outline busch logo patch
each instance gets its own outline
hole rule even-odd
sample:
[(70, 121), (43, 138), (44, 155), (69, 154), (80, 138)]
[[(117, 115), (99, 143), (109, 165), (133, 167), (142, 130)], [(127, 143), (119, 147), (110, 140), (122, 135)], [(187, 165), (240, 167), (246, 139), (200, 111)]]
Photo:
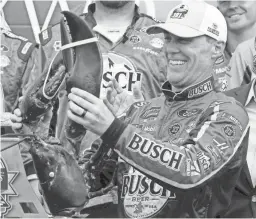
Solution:
[(127, 147), (127, 149), (133, 152), (136, 152), (145, 157), (145, 156), (152, 160), (157, 162), (166, 167), (175, 171), (179, 171), (180, 170), (180, 166), (182, 162), (184, 155), (181, 153), (168, 148), (162, 145), (160, 145), (152, 141), (137, 134), (134, 134), (133, 138), (132, 139), (126, 147)]
[(145, 176), (141, 173), (136, 170), (131, 166), (127, 174), (123, 175), (123, 181), (122, 185), (121, 198), (123, 202), (124, 209), (127, 216), (133, 218), (141, 218), (152, 217), (155, 215), (167, 204), (168, 200), (176, 201), (176, 194), (164, 188)]
[(107, 85), (111, 78), (112, 77), (114, 77), (123, 89), (127, 90), (131, 95), (134, 84), (138, 81), (141, 82), (142, 80), (142, 73), (138, 71), (137, 70), (133, 63), (127, 58), (121, 55), (120, 55), (113, 53), (109, 53), (107, 54), (103, 54), (103, 72), (101, 88), (101, 97), (104, 97), (105, 95), (106, 90), (105, 89)]
[(12, 171), (8, 171), (7, 165), (6, 164), (2, 157), (0, 161), (1, 175), (1, 217), (5, 216), (12, 208), (12, 205), (9, 200), (9, 196), (18, 196), (17, 192), (16, 192), (12, 186), (13, 181), (14, 181), (18, 174), (18, 172)]
[(203, 84), (202, 84), (199, 86), (192, 89), (188, 92), (188, 98), (192, 98), (196, 96), (200, 95), (204, 93), (206, 93), (213, 90), (213, 88), (211, 82), (212, 81), (208, 81), (206, 82)]

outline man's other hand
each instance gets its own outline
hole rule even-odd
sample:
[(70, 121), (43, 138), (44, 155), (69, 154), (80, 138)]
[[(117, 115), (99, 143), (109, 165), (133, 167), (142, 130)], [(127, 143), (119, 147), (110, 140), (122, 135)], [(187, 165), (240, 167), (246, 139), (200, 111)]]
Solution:
[(125, 90), (121, 88), (121, 87), (118, 83), (115, 78), (112, 78), (110, 82), (107, 84), (106, 93), (106, 98), (103, 99), (104, 102), (112, 112), (112, 113), (118, 117), (122, 116), (122, 115), (134, 102), (143, 101), (144, 99), (141, 90), (140, 82), (136, 82), (133, 87), (133, 93), (132, 95), (128, 93), (129, 92)]

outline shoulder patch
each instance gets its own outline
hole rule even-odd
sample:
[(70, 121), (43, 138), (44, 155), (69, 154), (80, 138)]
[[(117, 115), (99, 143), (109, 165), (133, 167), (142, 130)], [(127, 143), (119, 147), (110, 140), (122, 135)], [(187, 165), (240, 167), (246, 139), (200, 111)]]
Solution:
[(43, 46), (47, 44), (52, 38), (52, 26), (49, 27), (41, 32), (39, 33), (39, 37), (41, 45)]

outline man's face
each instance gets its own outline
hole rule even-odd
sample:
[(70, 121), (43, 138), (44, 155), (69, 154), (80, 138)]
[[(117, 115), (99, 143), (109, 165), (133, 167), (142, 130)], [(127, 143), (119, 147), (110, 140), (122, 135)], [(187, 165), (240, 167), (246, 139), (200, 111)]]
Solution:
[(174, 35), (170, 33), (165, 32), (165, 44), (166, 54), (168, 61), (167, 73), (167, 77), (170, 83), (175, 87), (179, 89), (183, 89), (194, 84), (198, 83), (207, 78), (211, 75), (211, 71), (208, 70), (212, 68), (213, 62), (212, 57), (213, 45), (208, 41), (206, 36), (202, 36), (191, 38), (182, 38)]
[(241, 31), (244, 29), (249, 29), (253, 25), (256, 23), (256, 2), (255, 0), (243, 1), (235, 1), (237, 0), (229, 1), (219, 0), (218, 3), (218, 7), (220, 11), (221, 11), (225, 18), (228, 26), (229, 31)]
[(104, 6), (109, 8), (116, 9), (120, 8), (127, 4), (129, 2), (131, 2), (131, 0), (129, 1), (100, 1), (103, 6), (104, 4)]

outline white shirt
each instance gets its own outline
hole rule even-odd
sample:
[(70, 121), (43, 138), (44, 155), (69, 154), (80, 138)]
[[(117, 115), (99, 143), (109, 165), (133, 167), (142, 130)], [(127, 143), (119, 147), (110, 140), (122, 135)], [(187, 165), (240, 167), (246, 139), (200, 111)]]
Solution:
[(98, 24), (93, 28), (94, 31), (99, 33), (104, 36), (108, 39), (113, 43), (115, 43), (123, 36), (126, 31), (128, 26), (116, 27), (115, 28), (102, 25)]
[(247, 162), (253, 185), (255, 188), (256, 182), (256, 93), (254, 93), (254, 88), (256, 81), (255, 79), (249, 92), (249, 94), (245, 105), (249, 117), (250, 131), (249, 138), (249, 142), (247, 156)]

